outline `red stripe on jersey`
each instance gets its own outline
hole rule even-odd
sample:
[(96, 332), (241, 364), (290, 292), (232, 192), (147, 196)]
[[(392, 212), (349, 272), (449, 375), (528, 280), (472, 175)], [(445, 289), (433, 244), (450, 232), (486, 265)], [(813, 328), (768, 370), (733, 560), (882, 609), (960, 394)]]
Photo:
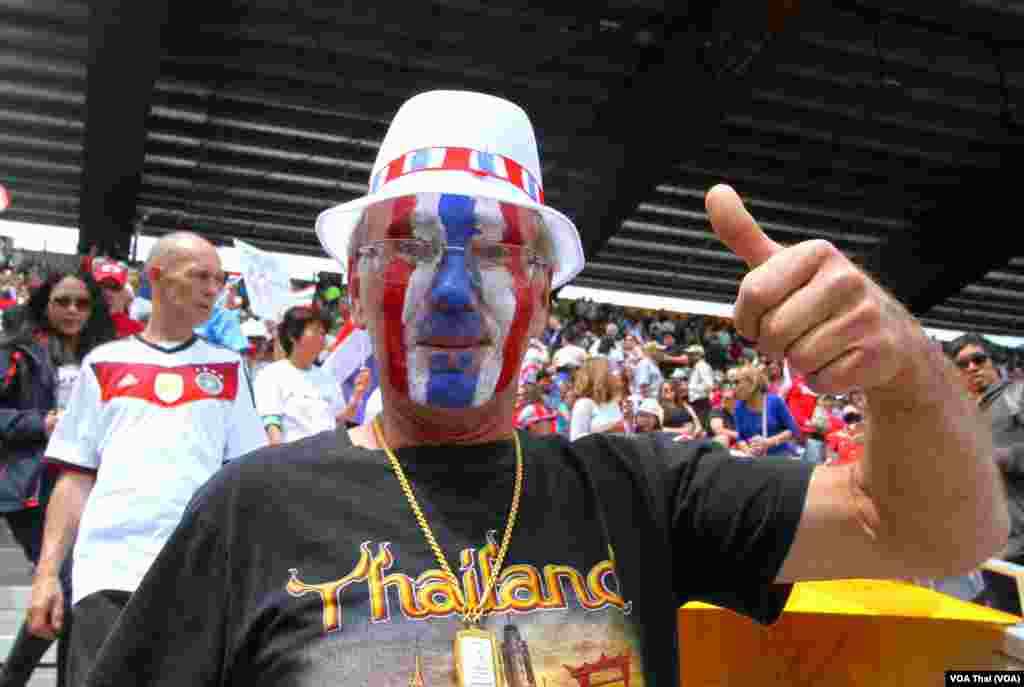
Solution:
[(71, 472), (89, 475), (96, 475), (98, 470), (64, 462), (54, 458), (45, 457), (44, 460), (48, 470), (55, 470), (59, 472)]
[(93, 364), (93, 369), (100, 385), (102, 401), (107, 402), (115, 398), (133, 398), (149, 402), (163, 407), (175, 407), (196, 401), (209, 399), (233, 401), (237, 394), (239, 383), (239, 366), (237, 362), (188, 365), (173, 367), (136, 363), (102, 362)]

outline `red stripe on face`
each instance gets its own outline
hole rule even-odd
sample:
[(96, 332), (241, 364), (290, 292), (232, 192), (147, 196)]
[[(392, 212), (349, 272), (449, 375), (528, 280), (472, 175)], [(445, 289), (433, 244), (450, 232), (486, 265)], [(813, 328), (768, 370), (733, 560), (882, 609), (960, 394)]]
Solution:
[[(385, 266), (381, 281), (383, 291), (380, 309), (383, 320), (383, 335), (388, 376), (392, 387), (400, 393), (407, 395), (409, 390), (405, 328), (402, 318), (408, 284), (414, 267), (403, 261), (396, 259)], [(388, 238), (410, 238), (413, 234), (412, 215), (417, 203), (416, 196), (404, 196), (393, 201), (392, 216), (386, 234)]]
[[(494, 393), (500, 393), (517, 377), (519, 366), (527, 343), (527, 335), (534, 312), (534, 290), (528, 276), (523, 270), (521, 262), (514, 260), (509, 263), (509, 269), (515, 294), (516, 309), (504, 346), (501, 370)], [(524, 214), (528, 211), (508, 203), (498, 203), (505, 222), (504, 242), (523, 245)]]
[(523, 226), (521, 220), (521, 208), (507, 203), (499, 203), (499, 207), (503, 217), (505, 225), (504, 232), (501, 241), (505, 243), (523, 245), (530, 237), (524, 236)]

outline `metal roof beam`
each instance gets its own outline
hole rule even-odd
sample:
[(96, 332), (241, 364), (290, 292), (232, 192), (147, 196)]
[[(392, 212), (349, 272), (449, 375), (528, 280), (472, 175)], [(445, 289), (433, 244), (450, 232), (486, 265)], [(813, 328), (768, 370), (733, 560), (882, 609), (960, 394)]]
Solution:
[(136, 218), (136, 201), (140, 186), (146, 137), (146, 123), (154, 85), (159, 69), (163, 28), (168, 18), (168, 0), (151, 0), (144, 2), (129, 0), (113, 0), (94, 4), (89, 15), (89, 47), (80, 214), (79, 249), (84, 252), (92, 245), (110, 255), (127, 257)]
[(993, 270), (1006, 270), (1012, 258), (1024, 256), (1024, 234), (1014, 226), (1012, 221), (1000, 217), (996, 209), (1003, 200), (1016, 196), (1015, 181), (1024, 170), (1024, 142), (1004, 148), (1001, 164), (989, 173), (965, 173), (956, 192), (937, 197), (931, 209), (916, 218), (916, 231), (890, 234), (868, 259), (868, 268), (915, 314), (927, 313), (950, 297), (960, 294), (1014, 298), (1016, 292), (977, 285)]
[[(628, 86), (612, 94), (610, 101), (599, 107), (588, 134), (605, 137), (609, 144), (593, 149), (582, 147), (567, 161), (572, 168), (599, 170), (600, 183), (575, 185), (562, 199), (562, 206), (580, 227), (585, 254), (593, 258), (643, 200), (650, 198), (654, 189), (671, 175), (672, 169), (688, 148), (697, 148), (719, 128), (723, 114), (738, 106), (750, 93), (750, 83), (744, 80), (754, 62), (765, 62), (779, 45), (778, 34), (783, 27), (791, 27), (798, 3), (777, 0), (752, 8), (748, 3), (726, 2), (713, 6), (709, 3), (689, 3), (687, 16), (667, 16), (663, 27), (637, 35), (637, 72)], [(743, 15), (744, 34), (737, 39), (734, 18)], [(695, 94), (682, 105), (676, 99), (682, 94)]]

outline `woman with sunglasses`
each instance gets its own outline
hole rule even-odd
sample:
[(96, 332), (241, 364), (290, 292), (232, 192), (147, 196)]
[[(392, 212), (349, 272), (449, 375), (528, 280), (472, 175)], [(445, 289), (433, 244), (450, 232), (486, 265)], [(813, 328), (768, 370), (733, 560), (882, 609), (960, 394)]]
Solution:
[[(15, 538), (31, 562), (37, 564), (42, 540), (45, 509), (54, 480), (44, 469), (42, 458), (48, 441), (66, 404), (83, 358), (93, 348), (115, 338), (115, 329), (102, 293), (89, 274), (64, 272), (50, 277), (30, 295), (17, 329), (0, 339), (0, 433), (6, 454), (5, 469), (0, 482), (0, 510)], [(0, 687), (26, 684), (37, 664), (52, 642), (32, 636), (23, 625), (0, 671)], [(58, 680), (62, 685), (65, 633), (59, 645)], [(63, 574), (63, 582), (68, 586), (69, 576)], [(66, 588), (65, 599), (71, 598)]]

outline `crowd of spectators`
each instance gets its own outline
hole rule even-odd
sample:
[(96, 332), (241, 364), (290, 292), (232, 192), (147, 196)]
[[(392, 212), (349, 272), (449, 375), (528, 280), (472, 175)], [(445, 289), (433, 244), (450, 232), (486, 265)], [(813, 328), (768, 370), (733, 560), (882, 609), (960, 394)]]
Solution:
[[(556, 432), (575, 440), (588, 434), (604, 432), (627, 434), (657, 430), (678, 434), (678, 439), (711, 438), (730, 448), (737, 456), (783, 455), (816, 463), (839, 464), (856, 460), (863, 448), (865, 426), (864, 395), (856, 390), (840, 395), (819, 395), (783, 362), (760, 356), (752, 343), (739, 336), (727, 318), (663, 313), (578, 301), (559, 303), (542, 337), (532, 341), (520, 375), (519, 427), (540, 433)], [(1008, 378), (1024, 376), (1020, 352), (1011, 352), (1001, 373)]]

